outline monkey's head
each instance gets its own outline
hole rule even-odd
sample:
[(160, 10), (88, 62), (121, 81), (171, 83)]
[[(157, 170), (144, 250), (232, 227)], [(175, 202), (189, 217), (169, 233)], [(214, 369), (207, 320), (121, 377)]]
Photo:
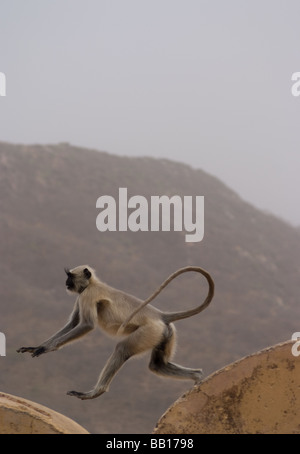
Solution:
[(85, 265), (83, 266), (79, 266), (71, 270), (64, 268), (67, 275), (66, 286), (68, 293), (82, 293), (88, 286), (93, 276), (94, 270), (90, 267)]

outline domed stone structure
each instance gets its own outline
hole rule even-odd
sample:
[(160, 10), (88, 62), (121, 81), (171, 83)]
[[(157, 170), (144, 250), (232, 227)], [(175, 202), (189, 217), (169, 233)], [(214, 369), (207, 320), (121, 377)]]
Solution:
[(154, 434), (198, 434), (202, 433), (211, 434), (229, 433), (242, 434), (250, 433), (287, 434), (293, 434), (300, 433), (300, 356), (293, 356), (292, 349), (294, 342), (290, 341), (276, 345), (244, 358), (214, 373), (205, 379), (202, 383), (185, 394), (170, 407), (158, 422)]
[(88, 432), (82, 427), (70, 419), (46, 407), (28, 400), (4, 393), (0, 393), (0, 434), (88, 434)]

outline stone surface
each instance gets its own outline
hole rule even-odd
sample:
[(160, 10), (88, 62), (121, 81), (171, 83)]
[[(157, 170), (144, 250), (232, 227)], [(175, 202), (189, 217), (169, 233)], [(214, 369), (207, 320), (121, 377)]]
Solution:
[(4, 393), (0, 393), (0, 434), (88, 434), (88, 432), (82, 427), (70, 419), (46, 407), (28, 400)]
[(237, 434), (244, 433), (293, 434), (300, 433), (300, 356), (296, 357), (292, 355), (291, 349), (294, 343), (289, 341), (271, 347), (244, 358), (214, 373), (205, 379), (202, 383), (185, 394), (170, 407), (157, 423), (154, 433), (159, 434), (195, 434), (204, 433), (209, 434), (232, 433)]

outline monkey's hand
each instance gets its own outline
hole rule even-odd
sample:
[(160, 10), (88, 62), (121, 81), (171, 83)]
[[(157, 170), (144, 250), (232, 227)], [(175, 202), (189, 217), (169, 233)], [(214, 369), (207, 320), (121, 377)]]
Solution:
[(23, 353), (27, 352), (32, 353), (38, 348), (36, 347), (22, 347), (18, 349), (17, 352), (19, 353)]
[(18, 353), (23, 353), (27, 352), (31, 353), (31, 356), (34, 357), (40, 356), (40, 355), (49, 351), (46, 347), (42, 346), (38, 346), (40, 347), (22, 347), (17, 350)]

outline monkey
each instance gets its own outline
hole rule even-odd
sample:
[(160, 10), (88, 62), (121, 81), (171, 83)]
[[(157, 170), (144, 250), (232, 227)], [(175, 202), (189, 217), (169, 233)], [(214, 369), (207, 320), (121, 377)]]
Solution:
[[(68, 395), (84, 400), (96, 398), (109, 390), (110, 384), (114, 377), (127, 360), (133, 356), (151, 350), (149, 369), (153, 372), (161, 376), (192, 380), (197, 384), (201, 382), (203, 375), (202, 369), (194, 369), (181, 366), (170, 362), (174, 353), (176, 338), (176, 331), (173, 322), (198, 314), (209, 305), (214, 295), (214, 282), (209, 273), (200, 267), (192, 266), (181, 268), (169, 276), (155, 292), (144, 302), (136, 297), (114, 288), (102, 282), (96, 275), (95, 270), (88, 265), (84, 265), (71, 269), (65, 268), (67, 279), (65, 284), (67, 292), (78, 295), (72, 312), (65, 326), (42, 344), (36, 347), (21, 347), (16, 351), (20, 353), (29, 352), (33, 358), (57, 350), (67, 344), (80, 338), (92, 330), (98, 325), (108, 335), (117, 336), (122, 338), (117, 344), (114, 351), (105, 364), (93, 389), (87, 392), (69, 391)], [(149, 304), (171, 281), (181, 274), (190, 271), (198, 272), (206, 278), (209, 287), (207, 295), (203, 303), (194, 309), (178, 312), (163, 312)]]

